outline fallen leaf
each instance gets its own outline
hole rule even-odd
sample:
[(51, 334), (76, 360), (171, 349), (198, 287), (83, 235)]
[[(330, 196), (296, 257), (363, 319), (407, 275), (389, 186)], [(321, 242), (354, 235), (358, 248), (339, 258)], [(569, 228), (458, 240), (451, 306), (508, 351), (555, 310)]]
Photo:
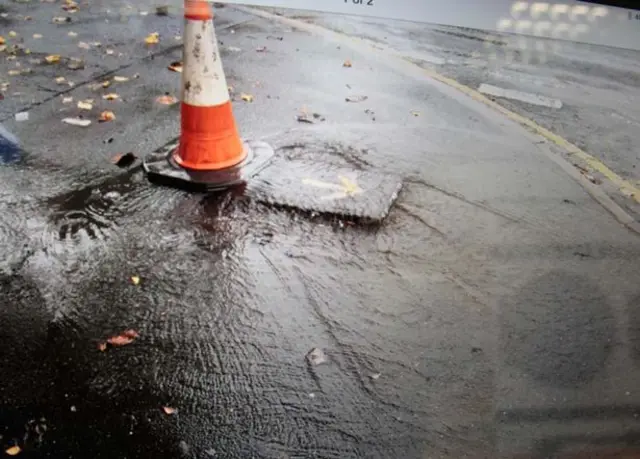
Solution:
[(8, 34), (9, 37), (15, 38), (17, 35), (18, 34), (14, 31), (10, 31)]
[(253, 102), (254, 98), (252, 95), (244, 93), (241, 94), (241, 99), (246, 102)]
[(110, 93), (102, 96), (103, 99), (111, 101), (119, 99), (120, 97), (118, 94), (114, 93)]
[(84, 42), (79, 42), (77, 46), (83, 49), (90, 49), (90, 45), (88, 43)]
[(267, 48), (266, 46), (263, 46), (255, 49), (257, 50), (255, 51), (260, 52), (266, 52)]
[(145, 43), (150, 45), (159, 43), (159, 33), (155, 32), (147, 36), (144, 41), (145, 41)]
[(99, 122), (107, 122), (115, 120), (116, 118), (115, 114), (112, 111), (106, 110), (100, 114), (99, 118)]
[(411, 114), (416, 117), (420, 116), (420, 112), (418, 111), (411, 111)]
[(347, 67), (348, 68), (352, 67), (352, 64), (350, 60), (345, 60), (343, 64), (343, 67)]
[(61, 56), (59, 55), (49, 55), (45, 57), (45, 61), (50, 64), (56, 63), (60, 61)]
[(166, 94), (165, 95), (159, 96), (156, 100), (157, 103), (164, 105), (172, 105), (178, 102), (178, 100), (176, 97)]
[(98, 342), (98, 347), (99, 351), (103, 352), (106, 351), (107, 347), (107, 343), (105, 342), (100, 342), (99, 344)]
[(5, 37), (0, 36), (0, 45), (4, 45), (6, 42), (4, 38)]
[(138, 332), (132, 329), (128, 329), (123, 332), (123, 335), (128, 337), (134, 339), (138, 338), (140, 336)]
[(355, 96), (349, 96), (345, 98), (346, 103), (347, 102), (351, 102), (355, 103), (362, 102), (368, 99), (368, 96), (361, 95), (357, 95)]
[(93, 106), (93, 102), (90, 100), (85, 100), (83, 101), (79, 101), (77, 104), (77, 108), (83, 110), (92, 110)]
[(134, 340), (135, 339), (124, 335), (118, 335), (107, 339), (107, 343), (108, 343), (114, 346), (122, 346), (127, 345), (133, 342)]
[[(118, 154), (112, 158), (112, 162), (117, 166), (122, 168), (127, 167), (134, 163), (137, 158), (132, 152), (130, 152), (123, 154)], [(137, 278), (138, 282), (139, 284), (139, 278)], [(133, 283), (133, 278), (132, 281)]]
[(140, 281), (140, 277), (138, 276), (131, 276), (131, 282), (135, 285), (139, 285)]
[(129, 80), (129, 78), (128, 77), (118, 76), (114, 76), (113, 80), (116, 82), (125, 82)]
[(183, 67), (183, 66), (182, 62), (178, 61), (174, 62), (172, 62), (168, 67), (168, 69), (175, 72), (182, 73)]
[(20, 447), (16, 445), (11, 447), (6, 450), (5, 451), (7, 455), (11, 456), (15, 456), (21, 453), (21, 449)]
[(33, 38), (36, 39), (41, 39), (43, 36), (40, 34), (33, 34)]
[(67, 104), (73, 102), (73, 97), (63, 97), (62, 102), (63, 104)]
[(174, 408), (165, 406), (164, 408), (163, 406), (163, 410), (167, 415), (171, 415), (174, 414), (177, 410)]
[(65, 118), (61, 121), (63, 122), (72, 125), (82, 127), (86, 127), (90, 125), (91, 121), (86, 119), (78, 118)]

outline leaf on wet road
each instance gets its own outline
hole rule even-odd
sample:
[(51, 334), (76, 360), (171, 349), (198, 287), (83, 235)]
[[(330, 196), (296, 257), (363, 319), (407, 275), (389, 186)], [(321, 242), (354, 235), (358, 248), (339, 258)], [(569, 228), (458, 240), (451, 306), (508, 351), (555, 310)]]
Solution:
[(177, 410), (176, 409), (171, 407), (166, 406), (162, 408), (166, 415), (171, 415), (175, 413), (176, 413)]
[(159, 33), (155, 32), (150, 34), (144, 40), (146, 44), (150, 45), (159, 43)]
[(77, 104), (77, 108), (83, 110), (92, 110), (93, 106), (93, 100), (89, 99), (81, 101), (80, 100)]
[(116, 119), (114, 112), (109, 110), (102, 111), (99, 117), (99, 122), (107, 122), (112, 121)]
[(113, 346), (122, 346), (130, 344), (137, 338), (140, 336), (136, 331), (132, 329), (128, 329), (119, 335), (113, 336), (107, 339), (107, 343)]
[(119, 99), (120, 97), (118, 94), (114, 93), (110, 93), (102, 96), (103, 99), (106, 100), (111, 101)]
[(348, 102), (357, 103), (362, 102), (368, 99), (368, 96), (360, 95), (357, 95), (353, 96), (349, 96), (345, 98), (345, 101)]
[(135, 275), (130, 277), (131, 281), (134, 285), (139, 285), (140, 281), (140, 277)]
[(241, 99), (246, 102), (253, 102), (254, 98), (254, 96), (250, 94), (244, 93), (241, 94)]
[(5, 453), (10, 456), (15, 456), (21, 453), (21, 451), (22, 451), (20, 447), (16, 445), (17, 446), (13, 446), (5, 450)]
[(45, 61), (49, 64), (52, 64), (57, 63), (60, 61), (61, 57), (60, 55), (54, 54), (53, 55), (49, 55), (45, 57)]
[(91, 121), (86, 119), (78, 118), (65, 118), (61, 121), (63, 122), (70, 125), (82, 127), (86, 127), (90, 125)]
[(116, 82), (124, 82), (129, 81), (129, 79), (128, 77), (120, 76), (114, 76), (113, 80)]
[(156, 100), (157, 103), (164, 105), (172, 105), (178, 102), (177, 98), (168, 94), (164, 94), (166, 95), (159, 96)]
[(345, 60), (343, 64), (343, 67), (350, 68), (352, 67), (352, 64), (350, 60)]
[(183, 69), (183, 65), (182, 62), (178, 61), (174, 62), (172, 62), (168, 67), (168, 69), (175, 72), (182, 73)]
[[(117, 166), (122, 168), (127, 167), (134, 163), (137, 158), (132, 152), (127, 152), (129, 153), (115, 155), (112, 159), (112, 162)], [(138, 285), (141, 279), (137, 276), (133, 276), (131, 280), (134, 285)], [(136, 279), (134, 282), (134, 278)]]

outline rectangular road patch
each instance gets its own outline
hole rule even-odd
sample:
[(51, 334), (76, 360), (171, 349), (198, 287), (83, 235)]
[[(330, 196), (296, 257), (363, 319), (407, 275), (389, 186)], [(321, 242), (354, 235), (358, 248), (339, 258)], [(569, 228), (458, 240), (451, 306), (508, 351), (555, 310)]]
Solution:
[(484, 83), (480, 85), (478, 91), (487, 95), (515, 100), (531, 104), (550, 108), (559, 109), (563, 106), (562, 101), (535, 94), (527, 93), (519, 91), (506, 89)]
[(387, 216), (401, 189), (402, 183), (400, 178), (370, 170), (364, 170), (353, 168), (339, 167), (319, 162), (296, 160), (277, 159), (272, 160), (271, 164), (249, 182), (246, 192), (249, 197), (267, 204), (297, 209), (307, 212), (312, 212), (362, 220), (371, 223), (379, 223)]

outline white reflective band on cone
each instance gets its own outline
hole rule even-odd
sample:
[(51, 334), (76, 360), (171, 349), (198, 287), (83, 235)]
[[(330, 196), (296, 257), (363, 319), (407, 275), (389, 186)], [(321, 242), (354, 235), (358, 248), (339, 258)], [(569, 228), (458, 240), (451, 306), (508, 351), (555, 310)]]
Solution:
[(389, 19), (394, 19), (479, 29), (547, 38), (551, 38), (630, 49), (640, 50), (640, 11), (604, 5), (599, 3), (573, 0), (560, 1), (476, 0), (455, 0), (451, 1), (433, 0), (226, 0), (225, 3), (306, 10), (330, 13), (350, 14)]
[(183, 70), (182, 79), (182, 102), (194, 106), (216, 106), (221, 105), (229, 101), (228, 88), (222, 65), (212, 19), (204, 21), (185, 19), (184, 42)]

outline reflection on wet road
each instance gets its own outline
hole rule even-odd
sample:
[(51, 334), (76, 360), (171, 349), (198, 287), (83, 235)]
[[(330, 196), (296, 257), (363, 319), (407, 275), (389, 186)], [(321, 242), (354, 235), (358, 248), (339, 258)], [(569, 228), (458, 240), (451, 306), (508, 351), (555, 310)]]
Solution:
[[(348, 167), (401, 177), (404, 186), (388, 217), (380, 225), (365, 225), (347, 218), (274, 206), (243, 190), (200, 196), (150, 185), (136, 165), (124, 170), (104, 163), (122, 144), (147, 146), (155, 135), (165, 144), (174, 139), (178, 121), (168, 112), (145, 113), (149, 84), (144, 75), (128, 89), (136, 109), (123, 117), (127, 135), (102, 127), (98, 142), (85, 132), (70, 142), (58, 119), (45, 121), (52, 106), (33, 107), (31, 116), (44, 124), (11, 124), (28, 148), (19, 162), (0, 166), (0, 248), (3, 254), (0, 282), (0, 435), (3, 449), (19, 444), (25, 457), (263, 457), (267, 458), (436, 457), (448, 458), (545, 457), (585, 450), (590, 433), (599, 432), (598, 446), (629, 447), (637, 443), (638, 328), (637, 311), (640, 243), (551, 162), (526, 135), (489, 110), (415, 75), (258, 18), (221, 35), (227, 65), (235, 86), (252, 88), (255, 103), (234, 105), (245, 135), (267, 139), (276, 148), (276, 163), (286, 175), (288, 165), (301, 159), (329, 168)], [(324, 114), (325, 122), (300, 125), (295, 116), (304, 105)], [(132, 329), (139, 335), (123, 346), (105, 342)], [(344, 102), (353, 90), (369, 96), (365, 105)], [(149, 63), (151, 76), (175, 57), (169, 55)], [(51, 136), (51, 145), (39, 147), (28, 131)], [(285, 58), (296, 52), (302, 57), (294, 66)], [(272, 53), (253, 51), (266, 41)], [(281, 193), (300, 194), (293, 184)], [(354, 68), (341, 67), (348, 56)]]

